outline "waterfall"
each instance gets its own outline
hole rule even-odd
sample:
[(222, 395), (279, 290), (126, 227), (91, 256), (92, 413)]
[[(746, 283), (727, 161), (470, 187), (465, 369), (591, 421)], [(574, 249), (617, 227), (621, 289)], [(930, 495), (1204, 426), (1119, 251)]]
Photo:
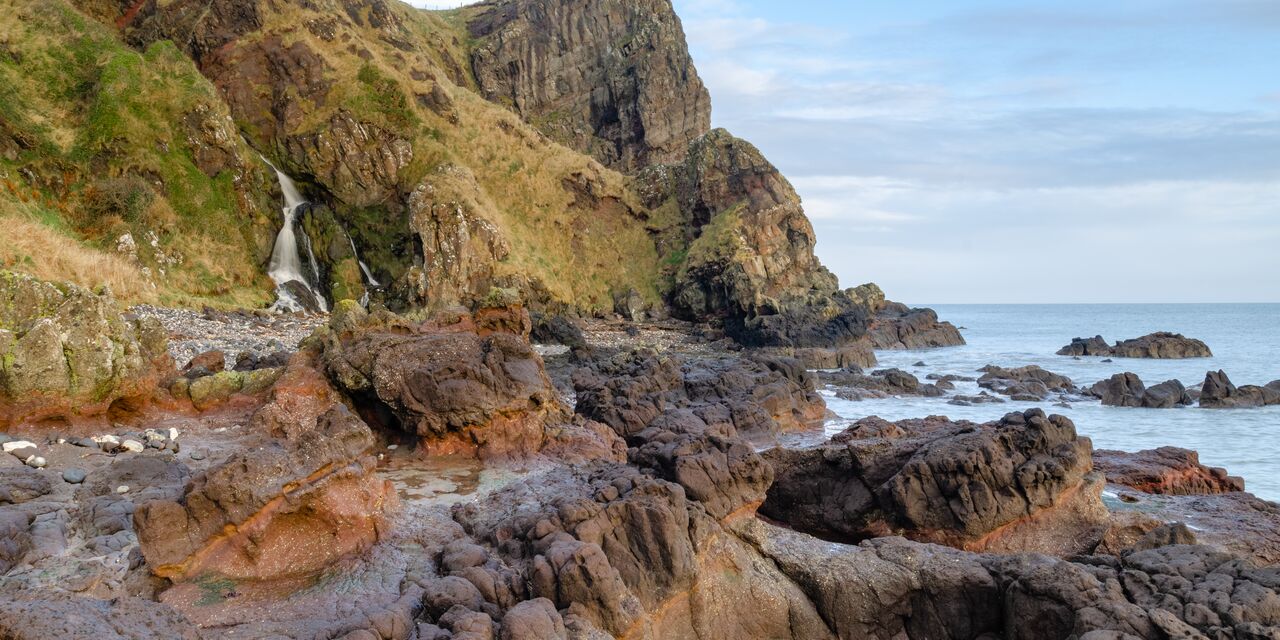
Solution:
[(347, 236), (353, 253), (366, 280), (367, 285), (377, 288), (383, 286), (376, 280), (369, 267), (364, 261), (360, 259), (358, 253), (354, 240), (348, 233)]
[(269, 265), (268, 274), (276, 284), (277, 301), (272, 308), (282, 311), (302, 311), (304, 306), (284, 285), (289, 282), (298, 282), (313, 295), (322, 310), (327, 312), (327, 302), (312, 283), (318, 276), (309, 240), (304, 233), (303, 242), (308, 254), (310, 277), (306, 274), (299, 249), (296, 229), (298, 212), (306, 203), (296, 185), (289, 177), (264, 158), (264, 162), (276, 172), (285, 201), (283, 209), (283, 224), (277, 236)]

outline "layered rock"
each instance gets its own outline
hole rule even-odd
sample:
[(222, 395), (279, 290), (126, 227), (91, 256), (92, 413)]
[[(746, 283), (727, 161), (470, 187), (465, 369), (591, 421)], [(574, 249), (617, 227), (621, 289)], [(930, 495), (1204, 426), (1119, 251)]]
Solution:
[(1176, 359), (1212, 357), (1212, 353), (1204, 342), (1171, 332), (1158, 332), (1138, 338), (1120, 341), (1110, 346), (1100, 335), (1092, 338), (1074, 338), (1072, 342), (1058, 351), (1056, 355), (1071, 356), (1093, 356), (1135, 358)]
[(1102, 478), (1091, 473), (1091, 443), (1077, 436), (1071, 420), (1032, 409), (1024, 414), (1013, 413), (998, 422), (981, 425), (938, 418), (891, 423), (874, 417), (860, 421), (819, 448), (804, 450), (773, 449), (765, 455), (778, 474), (760, 513), (803, 531), (844, 540), (896, 534), (973, 550), (1035, 551), (1066, 554), (1092, 550), (1106, 527), (1106, 512), (1099, 500)]
[(166, 334), (157, 321), (125, 315), (108, 292), (92, 292), (74, 285), (46, 283), (22, 274), (0, 271), (0, 426), (18, 421), (56, 418), (69, 419), (113, 413), (126, 414), (139, 410), (154, 397), (161, 379), (173, 373), (173, 359), (168, 355)]
[(1229, 475), (1225, 469), (1207, 467), (1199, 463), (1198, 452), (1172, 447), (1161, 448), (1133, 453), (1105, 450), (1094, 451), (1094, 467), (1104, 473), (1108, 482), (1131, 488), (1145, 493), (1167, 495), (1205, 495), (1245, 491), (1244, 479)]
[(216, 578), (266, 580), (314, 575), (341, 557), (368, 549), (378, 538), (397, 499), (389, 484), (372, 474), (376, 459), (368, 455), (375, 441), (367, 425), (338, 403), (317, 418), (314, 429), (304, 430), (293, 440), (271, 440), (259, 448), (237, 453), (192, 481), (179, 501), (153, 501), (140, 507), (134, 517), (142, 552), (154, 574), (177, 581)]
[(1089, 393), (1101, 399), (1102, 405), (1128, 407), (1167, 408), (1190, 405), (1195, 402), (1190, 392), (1177, 380), (1170, 380), (1147, 388), (1136, 374), (1126, 372), (1117, 374), (1106, 380), (1097, 382), (1088, 389)]
[(1199, 406), (1206, 408), (1248, 408), (1275, 405), (1280, 404), (1280, 380), (1274, 381), (1264, 386), (1248, 385), (1237, 387), (1232, 383), (1224, 371), (1220, 370), (1216, 372), (1209, 372), (1201, 388)]
[(681, 160), (689, 142), (710, 130), (711, 102), (689, 55), (681, 23), (668, 0), (599, 3), (582, 0), (563, 0), (549, 3), (530, 0), (496, 0), (480, 4), (468, 12), (468, 30), (475, 41), (470, 60), (481, 93), (488, 99), (507, 105), (552, 138), (621, 171), (632, 172), (651, 165)]

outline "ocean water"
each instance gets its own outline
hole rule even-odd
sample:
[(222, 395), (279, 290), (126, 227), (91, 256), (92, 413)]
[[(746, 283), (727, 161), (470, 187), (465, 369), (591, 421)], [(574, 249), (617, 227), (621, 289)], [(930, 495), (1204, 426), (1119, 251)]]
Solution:
[[(1140, 304), (1128, 305), (933, 305), (941, 318), (961, 327), (967, 346), (929, 350), (877, 352), (880, 368), (898, 367), (922, 378), (931, 373), (979, 377), (978, 369), (988, 364), (1011, 367), (1033, 364), (1069, 377), (1081, 387), (1124, 371), (1136, 373), (1148, 386), (1174, 378), (1189, 386), (1202, 383), (1207, 371), (1225, 370), (1235, 385), (1263, 384), (1280, 378), (1280, 304)], [(1095, 448), (1135, 451), (1169, 445), (1199, 451), (1202, 463), (1226, 468), (1231, 474), (1245, 477), (1246, 489), (1265, 499), (1280, 500), (1280, 406), (1251, 409), (1153, 409), (1106, 407), (1097, 402), (1075, 402), (1070, 409), (1052, 406), (1054, 401), (1035, 403), (1012, 402), (964, 407), (947, 404), (950, 394), (976, 395), (980, 390), (975, 383), (957, 382), (957, 390), (942, 398), (903, 398), (850, 402), (825, 393), (830, 409), (848, 421), (873, 415), (892, 420), (938, 415), (983, 422), (996, 419), (1008, 412), (1037, 406), (1072, 418), (1080, 434), (1092, 438)], [(1214, 358), (1178, 360), (1119, 359), (1104, 364), (1103, 358), (1074, 358), (1053, 355), (1073, 338), (1101, 335), (1110, 343), (1157, 331), (1172, 331), (1205, 341), (1214, 353)], [(827, 431), (839, 431), (844, 423), (835, 420)], [(922, 360), (927, 366), (912, 366)]]

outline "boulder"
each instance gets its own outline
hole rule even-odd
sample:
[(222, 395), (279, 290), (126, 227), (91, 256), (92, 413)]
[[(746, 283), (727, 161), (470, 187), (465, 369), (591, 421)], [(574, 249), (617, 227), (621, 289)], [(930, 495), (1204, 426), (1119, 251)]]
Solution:
[(874, 417), (861, 420), (819, 448), (799, 450), (773, 449), (764, 454), (778, 475), (760, 513), (802, 531), (828, 538), (854, 540), (883, 535), (896, 535), (973, 550), (1034, 551), (1066, 555), (1091, 550), (1105, 530), (1107, 516), (1100, 500), (1102, 477), (1092, 473), (1090, 440), (1078, 437), (1071, 421), (1061, 416), (1047, 417), (1039, 410), (1010, 414), (1000, 421), (981, 425), (936, 417), (892, 423)]
[(945, 394), (943, 386), (935, 383), (922, 383), (914, 375), (898, 369), (875, 370), (868, 375), (848, 370), (818, 373), (820, 381), (836, 390), (836, 395), (842, 399), (855, 401), (902, 396), (940, 397)]
[(1126, 407), (1167, 408), (1192, 405), (1193, 401), (1190, 392), (1177, 380), (1170, 380), (1147, 388), (1136, 374), (1126, 372), (1117, 374), (1106, 380), (1100, 381), (1089, 388), (1088, 393), (1101, 399), (1102, 405)]
[(1232, 383), (1224, 371), (1220, 370), (1216, 372), (1209, 372), (1201, 388), (1199, 406), (1203, 408), (1250, 408), (1280, 404), (1280, 380), (1274, 381), (1264, 386), (1246, 385), (1238, 388)]
[(153, 399), (161, 379), (171, 374), (175, 366), (168, 352), (167, 335), (157, 320), (124, 314), (108, 291), (93, 292), (75, 285), (47, 283), (17, 272), (0, 271), (0, 425), (53, 418), (71, 419), (105, 414), (114, 408), (118, 413), (135, 411)]
[(1205, 495), (1244, 491), (1245, 487), (1243, 479), (1229, 475), (1225, 469), (1207, 467), (1199, 463), (1198, 452), (1172, 447), (1130, 453), (1100, 449), (1094, 453), (1094, 467), (1104, 473), (1108, 482), (1131, 488), (1145, 493), (1169, 495)]
[(1109, 346), (1101, 335), (1087, 339), (1074, 337), (1073, 342), (1058, 351), (1056, 355), (1071, 356), (1093, 356), (1135, 358), (1176, 359), (1212, 357), (1212, 353), (1206, 344), (1199, 340), (1188, 338), (1180, 334), (1165, 332), (1158, 332), (1137, 338), (1121, 341)]
[(153, 574), (176, 581), (188, 580), (209, 574), (235, 579), (266, 580), (314, 575), (341, 557), (368, 549), (384, 531), (387, 514), (398, 502), (390, 484), (374, 475), (373, 437), (368, 427), (341, 404), (336, 404), (317, 420), (314, 430), (302, 431), (295, 440), (268, 440), (259, 447), (241, 451), (195, 478), (177, 500), (155, 500), (138, 507), (134, 522), (142, 552)]

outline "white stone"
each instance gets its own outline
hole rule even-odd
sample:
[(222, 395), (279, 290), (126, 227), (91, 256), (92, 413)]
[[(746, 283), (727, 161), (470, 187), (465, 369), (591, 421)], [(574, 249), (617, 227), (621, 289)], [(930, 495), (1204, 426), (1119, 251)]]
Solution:
[(124, 485), (117, 487), (116, 492), (119, 494), (123, 494), (127, 493), (130, 489), (127, 485)]
[(146, 446), (136, 440), (128, 439), (121, 442), (121, 447), (126, 450), (131, 452), (138, 453), (143, 452)]
[(35, 468), (43, 468), (47, 465), (47, 461), (44, 457), (38, 456), (31, 456), (24, 462), (29, 466)]
[(144, 434), (145, 438), (148, 442), (153, 441), (162, 441), (166, 440), (168, 436), (167, 432), (154, 429), (147, 429)]
[(120, 440), (116, 435), (106, 435), (96, 436), (91, 439), (100, 445), (104, 443), (115, 445), (120, 444)]
[(170, 440), (176, 440), (179, 436), (179, 430), (175, 428), (168, 428), (168, 435)]
[(11, 453), (16, 450), (27, 448), (37, 448), (36, 444), (32, 442), (23, 440), (18, 440), (5, 443), (2, 445), (4, 453)]

